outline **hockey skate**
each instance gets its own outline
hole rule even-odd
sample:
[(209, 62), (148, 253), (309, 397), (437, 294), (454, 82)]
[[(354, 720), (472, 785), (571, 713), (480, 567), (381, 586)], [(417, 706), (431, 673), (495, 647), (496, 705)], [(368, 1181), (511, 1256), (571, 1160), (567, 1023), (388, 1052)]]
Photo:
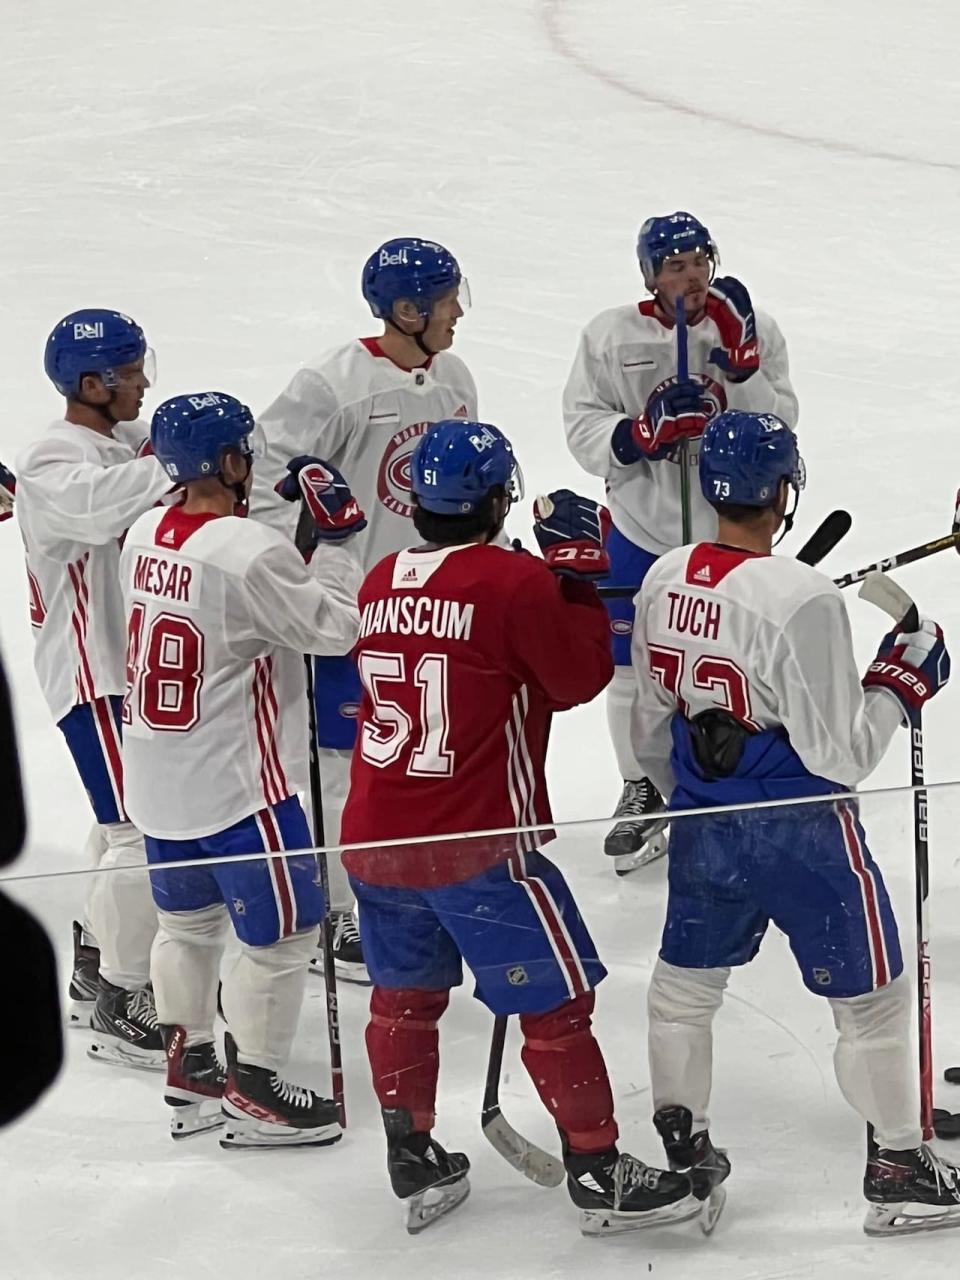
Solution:
[[(338, 979), (365, 985), (369, 985), (371, 981), (365, 963), (359, 930), (353, 912), (330, 912), (330, 924), (333, 930), (333, 952), (336, 975)], [(322, 943), (318, 943), (317, 949), (309, 963), (310, 970), (322, 976), (324, 971), (324, 956)]]
[(406, 1230), (411, 1234), (417, 1234), (454, 1209), (466, 1199), (470, 1189), (467, 1175), (470, 1167), (469, 1157), (459, 1152), (448, 1152), (427, 1133), (413, 1130), (410, 1114), (405, 1108), (382, 1110), (388, 1146), (388, 1170), (394, 1192), (404, 1203)]
[(144, 1070), (161, 1071), (165, 1069), (165, 1054), (157, 1017), (153, 993), (150, 988), (127, 990), (114, 986), (101, 977), (97, 996), (90, 1021), (94, 1039), (88, 1049), (88, 1056), (95, 1060)]
[(84, 932), (81, 924), (73, 920), (73, 969), (68, 991), (67, 1023), (70, 1027), (89, 1028), (92, 1013), (99, 989), (99, 975), (100, 955), (99, 948), (91, 942), (84, 942)]
[(173, 1110), (170, 1126), (171, 1137), (178, 1140), (222, 1127), (225, 1122), (221, 1104), (226, 1082), (226, 1073), (218, 1058), (213, 1041), (187, 1046), (185, 1029), (179, 1026), (163, 1026), (161, 1030), (166, 1054), (166, 1085), (164, 1100)]
[(618, 875), (625, 875), (662, 857), (667, 849), (666, 829), (668, 821), (667, 817), (653, 818), (649, 816), (663, 812), (663, 798), (650, 779), (644, 778), (638, 781), (625, 780), (621, 796), (614, 817), (621, 819), (607, 834), (604, 844), (604, 853), (615, 858), (615, 869)]
[(580, 1230), (584, 1236), (608, 1236), (638, 1229), (691, 1220), (701, 1213), (701, 1205), (692, 1192), (691, 1180), (685, 1173), (669, 1172), (647, 1166), (637, 1158), (611, 1148), (605, 1151), (588, 1155), (565, 1152), (568, 1191), (574, 1203), (580, 1210)]
[(653, 1120), (664, 1146), (671, 1171), (689, 1174), (695, 1198), (701, 1202), (700, 1227), (705, 1235), (711, 1234), (719, 1219), (726, 1201), (726, 1193), (722, 1184), (730, 1173), (731, 1165), (725, 1151), (714, 1148), (706, 1129), (692, 1134), (692, 1115), (688, 1108), (676, 1106), (662, 1108), (655, 1113)]
[(310, 1089), (290, 1083), (268, 1068), (238, 1062), (235, 1042), (229, 1032), (224, 1036), (227, 1061), (227, 1077), (222, 1106), (226, 1130), (219, 1142), (222, 1148), (243, 1147), (276, 1148), (298, 1146), (328, 1146), (340, 1140), (342, 1134), (335, 1102), (317, 1095)]
[(864, 1181), (864, 1194), (870, 1205), (862, 1227), (869, 1236), (889, 1236), (960, 1227), (960, 1170), (940, 1159), (925, 1145), (909, 1150), (893, 1150), (877, 1147), (871, 1141)]

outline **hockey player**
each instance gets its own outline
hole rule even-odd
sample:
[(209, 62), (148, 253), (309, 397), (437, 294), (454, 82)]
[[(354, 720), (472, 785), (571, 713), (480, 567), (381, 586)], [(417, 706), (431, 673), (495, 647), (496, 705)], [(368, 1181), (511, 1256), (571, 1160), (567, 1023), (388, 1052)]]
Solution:
[[(803, 467), (792, 432), (774, 415), (727, 411), (708, 426), (701, 445), (699, 475), (702, 493), (719, 517), (718, 539), (670, 551), (649, 570), (639, 596), (633, 646), (638, 691), (635, 730), (637, 756), (674, 809), (833, 794), (853, 788), (876, 767), (898, 727), (945, 684), (950, 666), (940, 628), (926, 620), (915, 633), (886, 635), (860, 686), (845, 608), (837, 587), (816, 569), (770, 552), (790, 499), (803, 486)], [(649, 1042), (655, 1121), (673, 1168), (690, 1169), (702, 1195), (729, 1173), (729, 1162), (711, 1145), (707, 1114), (711, 1086), (712, 1024), (732, 967), (752, 961), (770, 920), (787, 935), (807, 989), (829, 999), (839, 1036), (835, 1057), (837, 1080), (849, 1104), (874, 1128), (863, 1187), (870, 1207), (864, 1228), (872, 1234), (960, 1225), (960, 1196), (954, 1172), (921, 1144), (916, 1073), (911, 1053), (911, 998), (888, 894), (850, 800), (673, 820), (669, 856), (669, 896), (661, 949), (649, 990)]]
[[(364, 264), (361, 283), (363, 297), (384, 328), (378, 336), (352, 340), (298, 370), (288, 386), (258, 420), (258, 460), (250, 513), (293, 537), (297, 514), (276, 495), (275, 488), (286, 479), (287, 461), (299, 455), (318, 455), (347, 473), (370, 523), (360, 551), (365, 569), (409, 544), (413, 509), (409, 488), (410, 457), (417, 442), (433, 422), (450, 417), (476, 418), (477, 400), (474, 382), (464, 363), (450, 351), (457, 323), (469, 305), (469, 287), (454, 256), (440, 245), (422, 239), (400, 238), (383, 243)], [(352, 657), (316, 659), (315, 681), (325, 843), (336, 843), (349, 780), (350, 757), (355, 741), (360, 684)], [(337, 974), (349, 980), (368, 981), (348, 882), (336, 855), (329, 865)], [(322, 967), (322, 952), (318, 952), (312, 967)], [(288, 481), (287, 494), (297, 491)]]
[[(360, 575), (348, 553), (336, 547), (365, 523), (340, 474), (329, 470), (327, 487), (311, 489), (319, 543), (309, 571), (293, 545), (275, 530), (243, 518), (251, 481), (253, 419), (247, 407), (219, 392), (168, 399), (153, 416), (151, 446), (170, 480), (186, 489), (182, 505), (147, 513), (129, 530), (119, 571), (128, 624), (128, 690), (123, 707), (127, 808), (144, 833), (159, 924), (152, 960), (157, 1009), (167, 1053), (167, 1101), (177, 1109), (171, 1128), (176, 1136), (227, 1123), (223, 1146), (327, 1145), (341, 1136), (334, 1103), (282, 1078), (297, 1026), (313, 939), (325, 909), (313, 853), (223, 863), (222, 856), (308, 849), (313, 842), (296, 792), (307, 787), (303, 652), (346, 653), (357, 634), (356, 592)], [(226, 1081), (212, 1044), (221, 956), (230, 922), (240, 943), (237, 958), (223, 977), (222, 1004), (228, 1025)], [(169, 861), (197, 863), (195, 868), (164, 871)]]
[[(713, 278), (720, 257), (708, 229), (688, 212), (646, 219), (640, 231), (637, 252), (644, 283), (653, 297), (603, 311), (585, 327), (563, 396), (563, 413), (569, 449), (586, 471), (605, 480), (612, 522), (608, 547), (611, 560), (610, 585), (638, 585), (659, 554), (682, 543), (681, 489), (678, 444), (699, 439), (712, 415), (729, 408), (774, 412), (795, 429), (798, 404), (790, 382), (786, 346), (774, 319), (754, 309), (747, 287), (733, 277)], [(624, 784), (615, 816), (622, 820), (607, 835), (605, 849), (622, 875), (664, 853), (663, 824), (645, 816), (662, 808), (662, 799), (649, 778), (643, 775), (631, 747), (630, 732), (633, 681), (630, 666), (630, 637), (634, 614), (632, 598), (607, 600), (616, 672), (607, 693), (608, 725)], [(715, 537), (716, 516), (691, 484), (691, 526), (694, 539)], [(683, 299), (688, 330), (689, 380), (678, 379), (676, 327), (677, 298)], [(696, 445), (689, 450), (692, 468), (696, 468)]]
[(66, 316), (51, 332), (45, 351), (45, 372), (66, 401), (65, 415), (22, 453), (17, 464), (16, 509), (26, 552), (37, 673), (43, 693), (73, 757), (97, 819), (88, 847), (104, 874), (94, 875), (86, 908), (86, 937), (79, 921), (74, 923), (73, 1020), (95, 1031), (90, 1055), (114, 1063), (162, 1070), (163, 1052), (149, 982), (149, 955), (157, 918), (143, 871), (117, 872), (117, 868), (144, 866), (143, 841), (124, 809), (120, 743), (120, 705), (125, 683), (125, 630), (118, 574), (121, 541), (128, 526), (169, 489), (169, 481), (154, 458), (136, 454), (148, 431), (137, 419), (145, 391), (154, 379), (154, 359), (139, 325), (114, 310), (85, 309)]
[(497, 839), (443, 841), (444, 832), (550, 824), (544, 769), (549, 715), (596, 697), (612, 674), (605, 614), (589, 579), (605, 568), (601, 529), (607, 513), (595, 503), (560, 490), (537, 516), (536, 534), (547, 561), (490, 544), (522, 489), (511, 445), (496, 427), (457, 420), (438, 423), (420, 441), (411, 464), (415, 525), (425, 544), (387, 557), (369, 574), (360, 593), (361, 633), (355, 651), (365, 690), (342, 835), (348, 843), (435, 834), (437, 843), (349, 851), (343, 856), (357, 893), (365, 952), (374, 986), (366, 1044), (387, 1138), (389, 1175), (396, 1195), (408, 1201), (408, 1229), (418, 1230), (467, 1195), (468, 1158), (445, 1150), (432, 1136), (438, 1068), (438, 1022), (466, 961), (477, 978), (476, 994), (495, 1014), (519, 1014), (524, 1035), (523, 1062), (560, 1131), (571, 1197), (583, 1211), (586, 1230), (613, 1230), (696, 1213), (687, 1180), (650, 1168), (619, 1149), (606, 1065), (590, 1029), (595, 987), (606, 974), (561, 872), (537, 850), (551, 835), (543, 830)]
[(4, 464), (0, 462), (0, 523), (12, 517), (14, 506), (16, 483), (15, 476)]

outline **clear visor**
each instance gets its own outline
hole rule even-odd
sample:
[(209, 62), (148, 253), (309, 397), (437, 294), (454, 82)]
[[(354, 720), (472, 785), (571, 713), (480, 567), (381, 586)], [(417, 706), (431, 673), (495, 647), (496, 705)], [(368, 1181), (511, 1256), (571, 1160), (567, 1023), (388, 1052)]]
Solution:
[(525, 490), (523, 474), (519, 463), (515, 459), (512, 470), (505, 487), (505, 493), (511, 505), (519, 502), (523, 499)]
[(472, 297), (469, 283), (467, 278), (462, 276), (458, 287), (457, 298), (459, 304), (462, 310), (466, 312), (471, 308), (472, 302)]
[(153, 348), (147, 347), (142, 360), (128, 365), (102, 370), (99, 375), (105, 386), (109, 388), (115, 388), (124, 382), (142, 378), (148, 388), (156, 385), (156, 357)]
[(797, 493), (805, 488), (806, 480), (806, 470), (805, 463), (802, 457), (798, 455), (796, 467), (790, 479), (793, 486)]

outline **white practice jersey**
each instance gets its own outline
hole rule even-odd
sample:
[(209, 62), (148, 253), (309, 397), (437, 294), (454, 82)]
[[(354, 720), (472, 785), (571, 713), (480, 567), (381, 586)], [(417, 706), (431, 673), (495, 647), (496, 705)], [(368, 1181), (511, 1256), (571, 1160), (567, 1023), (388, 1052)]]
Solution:
[(852, 788), (875, 769), (904, 714), (895, 696), (879, 688), (864, 692), (855, 660), (848, 617), (839, 589), (820, 571), (785, 556), (760, 556), (710, 543), (678, 548), (664, 555), (650, 570), (637, 597), (637, 615), (633, 635), (633, 661), (638, 688), (632, 743), (643, 769), (666, 796), (675, 785), (668, 761), (671, 748), (670, 721), (680, 705), (689, 719), (711, 708), (727, 709), (748, 728), (767, 729), (782, 725), (803, 765), (811, 774)]
[(35, 666), (44, 696), (57, 722), (76, 705), (125, 691), (126, 630), (117, 570), (124, 531), (170, 489), (170, 481), (154, 456), (136, 458), (137, 447), (149, 436), (149, 426), (141, 422), (117, 425), (111, 438), (88, 428), (61, 420), (25, 449), (16, 462), (17, 488), (15, 509), (25, 547), (30, 590), (30, 610), (35, 639)]
[(368, 520), (360, 551), (366, 571), (385, 556), (406, 548), (416, 536), (411, 524), (410, 459), (419, 438), (436, 422), (451, 417), (477, 418), (476, 386), (465, 364), (450, 352), (439, 353), (424, 367), (407, 371), (383, 354), (376, 338), (353, 340), (297, 372), (288, 387), (259, 418), (255, 439), (257, 457), (250, 514), (293, 537), (300, 505), (283, 501), (274, 491), (274, 485), (286, 475), (286, 465), (292, 457), (306, 454), (321, 457), (342, 471)]
[(147, 513), (130, 530), (121, 556), (120, 573), (129, 637), (129, 683), (123, 709), (123, 753), (126, 810), (139, 829), (157, 838), (191, 839), (221, 831), (268, 804), (275, 804), (307, 786), (307, 714), (303, 654), (341, 655), (352, 649), (360, 621), (355, 602), (361, 577), (350, 547), (320, 544), (309, 568), (289, 541), (266, 526), (243, 518), (188, 515), (176, 507)]
[[(679, 463), (668, 458), (623, 465), (615, 458), (610, 441), (620, 420), (640, 418), (653, 391), (677, 375), (676, 330), (656, 317), (652, 300), (605, 310), (585, 327), (563, 395), (564, 423), (570, 452), (587, 472), (605, 479), (613, 524), (632, 542), (657, 555), (682, 543)], [(708, 363), (709, 352), (722, 344), (715, 322), (706, 316), (688, 329), (688, 360), (690, 377), (702, 383), (705, 395), (716, 404), (716, 413), (728, 409), (776, 413), (794, 430), (798, 419), (798, 401), (790, 383), (786, 345), (775, 320), (758, 311), (756, 317), (761, 368), (743, 384), (728, 383), (716, 366)], [(690, 447), (692, 541), (716, 537), (717, 516), (701, 495), (696, 472), (698, 454), (697, 441)]]

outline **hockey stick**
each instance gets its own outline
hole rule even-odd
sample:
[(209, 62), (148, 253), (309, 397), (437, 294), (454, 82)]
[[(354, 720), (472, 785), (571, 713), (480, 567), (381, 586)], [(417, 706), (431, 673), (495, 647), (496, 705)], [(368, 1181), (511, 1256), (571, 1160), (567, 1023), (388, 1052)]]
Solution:
[[(795, 558), (809, 565), (816, 565), (839, 543), (849, 530), (852, 524), (852, 519), (848, 512), (838, 509), (828, 515), (798, 552)], [(601, 597), (610, 598), (633, 596), (640, 590), (640, 586), (628, 587), (614, 587), (598, 587), (598, 593)]]
[[(930, 978), (929, 937), (929, 876), (927, 818), (927, 794), (924, 788), (924, 766), (922, 717), (919, 709), (910, 716), (911, 748), (911, 784), (913, 788), (914, 843), (916, 890), (917, 966), (921, 1130), (924, 1142), (933, 1136), (932, 1006)], [(919, 626), (917, 606), (900, 585), (878, 570), (866, 576), (858, 595), (893, 617), (903, 631), (916, 631)]]
[[(682, 545), (686, 545), (691, 541), (690, 470), (689, 440), (685, 438), (681, 441), (679, 450)], [(682, 384), (689, 381), (688, 356), (688, 337), (684, 298), (680, 296), (675, 300), (678, 383)]]
[[(329, 873), (326, 853), (321, 849), (317, 856), (325, 913), (321, 929), (327, 1011), (327, 1022), (333, 1099), (337, 1105), (341, 1127), (346, 1128), (345, 1098), (340, 1036), (339, 1007), (333, 947), (333, 931), (331, 927)], [(323, 846), (325, 839), (322, 806), (321, 781), (319, 763), (314, 685), (313, 657), (305, 654), (309, 732), (309, 775), (315, 844)]]
[(835, 585), (841, 588), (853, 585), (866, 579), (867, 575), (876, 572), (882, 573), (920, 560), (944, 550), (954, 548), (960, 551), (960, 528), (943, 537), (935, 539), (867, 566), (838, 578), (834, 579)]
[(502, 1115), (499, 1100), (499, 1085), (508, 1018), (498, 1014), (495, 1018), (488, 1063), (481, 1119), (482, 1131), (495, 1150), (516, 1170), (538, 1185), (552, 1187), (560, 1186), (566, 1176), (563, 1163), (519, 1134)]

